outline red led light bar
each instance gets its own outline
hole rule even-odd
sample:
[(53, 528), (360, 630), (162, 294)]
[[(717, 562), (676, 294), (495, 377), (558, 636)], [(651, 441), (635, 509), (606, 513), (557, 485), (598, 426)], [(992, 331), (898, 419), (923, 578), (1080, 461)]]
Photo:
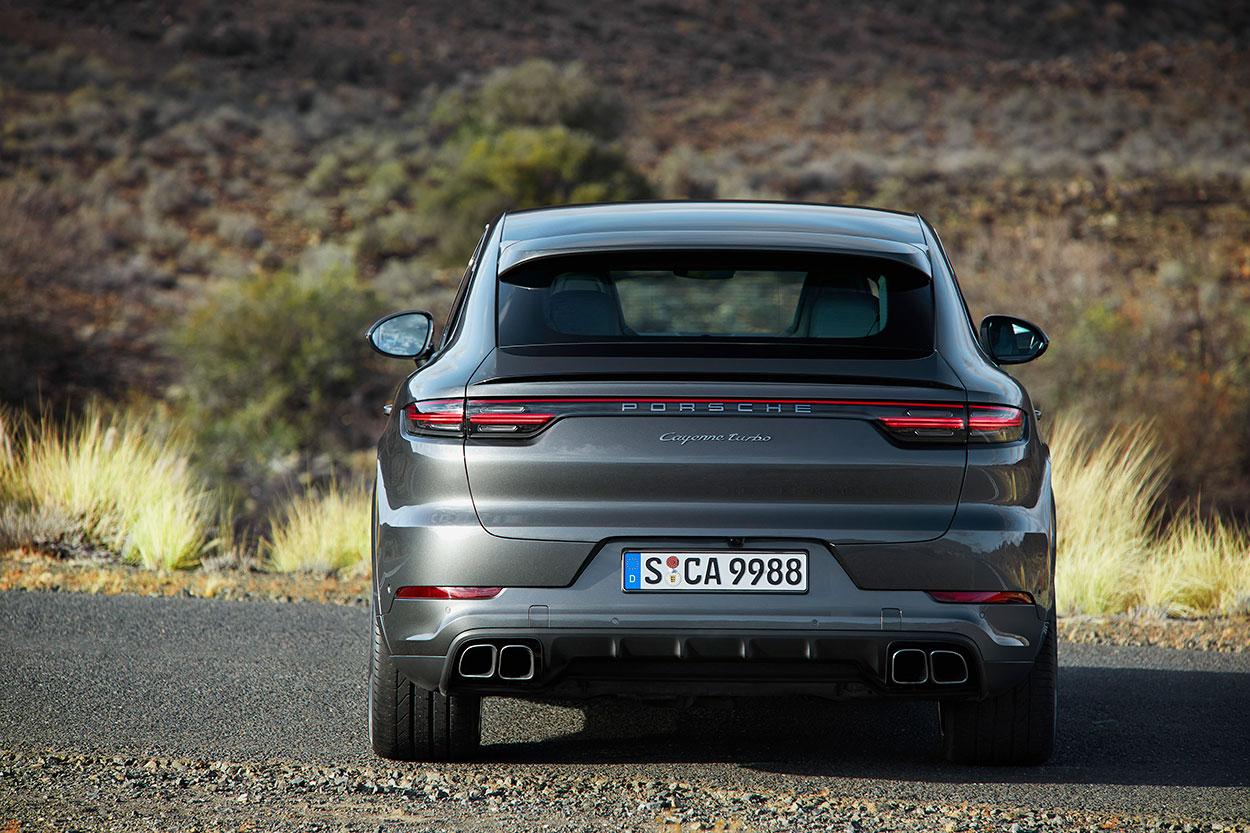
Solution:
[(455, 599), (466, 600), (494, 598), (502, 591), (503, 587), (441, 586), (401, 586), (396, 593), (396, 598), (407, 599)]
[(650, 403), (708, 403), (793, 404), (878, 406), (943, 408), (948, 410), (962, 408), (962, 404), (934, 402), (911, 402), (841, 399), (752, 398), (716, 397), (650, 397), (646, 396), (628, 397), (601, 396), (597, 397), (552, 397), (496, 398), (477, 400), (489, 404), (532, 403), (602, 403), (627, 402)]
[(946, 603), (981, 604), (1033, 604), (1034, 600), (1030, 593), (1020, 591), (928, 591), (929, 595), (936, 601)]
[(452, 425), (459, 424), (463, 418), (461, 414), (455, 413), (438, 413), (424, 414), (416, 410), (414, 406), (410, 406), (409, 417), (415, 420), (432, 424), (445, 424)]

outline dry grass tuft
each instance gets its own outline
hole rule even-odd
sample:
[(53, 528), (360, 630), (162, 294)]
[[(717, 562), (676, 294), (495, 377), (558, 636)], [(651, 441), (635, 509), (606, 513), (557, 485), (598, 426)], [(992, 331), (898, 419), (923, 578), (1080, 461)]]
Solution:
[(1107, 614), (1122, 611), (1134, 605), (1138, 575), (1154, 536), (1153, 512), (1165, 480), (1166, 464), (1148, 426), (1136, 425), (1102, 436), (1095, 435), (1084, 423), (1072, 418), (1058, 418), (1049, 435), (1058, 521), (1057, 593), (1063, 613)]
[(1100, 615), (1118, 613), (1140, 607), (1176, 614), (1244, 612), (1250, 605), (1250, 530), (1218, 519), (1203, 518), (1195, 508), (1188, 508), (1164, 523), (1158, 514), (1169, 466), (1151, 427), (1138, 423), (1099, 435), (1076, 418), (1058, 419), (1049, 435), (1059, 524), (1058, 539), (1057, 590), (1061, 613)]
[(275, 522), (269, 538), (261, 544), (265, 562), (272, 569), (283, 573), (345, 574), (367, 569), (369, 562), (369, 494), (362, 489), (347, 488), (335, 483), (324, 491), (307, 494), (294, 499)]
[(120, 554), (125, 561), (154, 569), (178, 569), (196, 566), (205, 546), (210, 497), (190, 471), (188, 446), (183, 436), (155, 416), (134, 411), (111, 413), (92, 405), (83, 416), (61, 427), (48, 420), (19, 420), (6, 416), (0, 451), (0, 498), (6, 508), (0, 520), (0, 537), (10, 546), (41, 546), (60, 551), (104, 550)]
[(1187, 615), (1214, 613), (1250, 613), (1250, 530), (1215, 517), (1204, 517), (1194, 508), (1189, 508), (1170, 522), (1158, 549), (1148, 561), (1140, 583), (1141, 601), (1148, 607), (1172, 614)]

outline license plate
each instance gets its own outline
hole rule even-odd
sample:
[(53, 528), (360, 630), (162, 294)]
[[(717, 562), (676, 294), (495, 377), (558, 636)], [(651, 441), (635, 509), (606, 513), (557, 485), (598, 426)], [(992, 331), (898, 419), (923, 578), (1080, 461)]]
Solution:
[(726, 591), (803, 593), (808, 589), (808, 554), (804, 552), (752, 551), (681, 552), (625, 551), (623, 555), (622, 586), (625, 592), (683, 591), (688, 592), (721, 592)]

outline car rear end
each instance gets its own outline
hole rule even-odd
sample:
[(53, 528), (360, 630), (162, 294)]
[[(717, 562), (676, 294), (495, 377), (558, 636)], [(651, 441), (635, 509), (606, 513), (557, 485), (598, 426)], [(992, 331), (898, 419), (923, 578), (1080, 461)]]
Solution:
[(460, 383), (449, 371), (440, 386), (408, 387), (380, 442), (375, 546), (376, 613), (394, 665), (420, 688), (446, 695), (550, 697), (810, 694), (827, 697), (881, 696), (976, 701), (1012, 689), (1028, 676), (1052, 627), (1053, 522), (1047, 457), (1026, 398), (1017, 384), (971, 385), (940, 349), (941, 280), (950, 280), (920, 246), (897, 245), (832, 251), (710, 249), (577, 250), (478, 265), (476, 302), (489, 305), (492, 343)]

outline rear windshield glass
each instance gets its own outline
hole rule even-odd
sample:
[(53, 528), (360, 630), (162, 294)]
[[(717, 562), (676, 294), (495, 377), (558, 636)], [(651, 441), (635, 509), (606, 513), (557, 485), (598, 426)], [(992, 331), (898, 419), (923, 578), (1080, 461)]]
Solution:
[(926, 355), (932, 351), (933, 327), (931, 280), (923, 273), (902, 263), (877, 257), (784, 253), (615, 253), (545, 259), (519, 267), (501, 276), (498, 301), (498, 333), (500, 347), (582, 345), (665, 346), (680, 354), (683, 347), (699, 346), (703, 353), (715, 345), (767, 345), (812, 348), (816, 353), (872, 351), (903, 355)]

